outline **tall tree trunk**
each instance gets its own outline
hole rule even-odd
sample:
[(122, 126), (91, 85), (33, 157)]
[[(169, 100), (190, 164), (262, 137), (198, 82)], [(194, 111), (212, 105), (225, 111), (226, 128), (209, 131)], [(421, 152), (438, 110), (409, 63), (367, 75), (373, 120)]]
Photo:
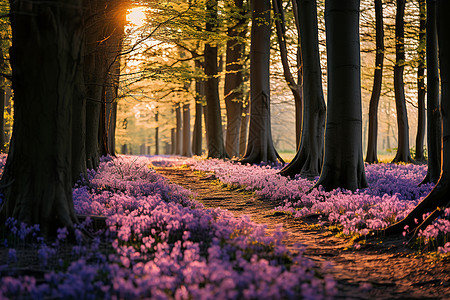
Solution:
[(416, 150), (415, 161), (425, 161), (424, 152), (424, 143), (426, 123), (425, 114), (426, 116), (425, 105), (425, 95), (426, 97), (425, 79), (426, 39), (426, 0), (419, 0), (420, 19), (419, 34), (419, 39), (418, 56), (419, 56), (417, 77), (418, 89), (418, 117), (416, 141)]
[(251, 1), (252, 20), (251, 35), (250, 64), (250, 116), (249, 133), (246, 153), (241, 162), (246, 163), (276, 162), (277, 158), (282, 161), (275, 149), (272, 141), (270, 115), (270, 92), (269, 75), (270, 53), (270, 37), (271, 33), (270, 18), (270, 0), (262, 0), (260, 1)]
[(55, 1), (44, 1), (10, 2), (11, 10), (10, 16), (12, 32), (12, 46), (10, 51), (15, 105), (15, 118), (12, 142), (1, 184), (4, 202), (0, 210), (0, 224), (4, 224), (7, 218), (11, 217), (28, 224), (39, 224), (43, 235), (47, 236), (51, 233), (56, 233), (56, 228), (66, 226), (73, 233), (73, 224), (77, 222), (72, 199), (72, 171), (71, 167), (72, 155), (72, 102), (76, 96), (77, 71), (80, 66), (82, 42), (82, 4), (80, 0)]
[[(296, 134), (296, 146), (299, 150), (302, 129), (303, 113), (302, 74), (302, 54), (297, 54), (297, 68), (298, 72), (297, 75), (298, 81), (296, 82), (290, 70), (288, 58), (288, 53), (286, 43), (286, 39), (285, 32), (286, 34), (284, 12), (282, 6), (282, 0), (272, 0), (274, 12), (276, 18), (275, 20), (277, 37), (280, 48), (280, 55), (283, 68), (284, 78), (293, 94), (295, 106)], [(299, 22), (303, 22), (299, 17), (297, 0), (292, 1), (298, 32), (298, 36), (301, 37)], [(301, 47), (298, 47), (298, 51), (301, 51)], [(300, 42), (301, 38), (299, 38)]]
[(404, 20), (405, 0), (397, 0), (397, 8), (395, 26), (396, 56), (396, 60), (394, 68), (394, 89), (397, 115), (398, 135), (398, 141), (397, 152), (392, 162), (411, 162), (413, 161), (410, 154), (409, 139), (409, 130), (405, 96), (403, 76), (405, 61), (404, 30)]
[[(6, 102), (6, 80), (2, 74), (0, 77), (0, 153), (5, 153), (6, 149), (5, 144), (6, 146), (5, 124), (5, 118), (4, 118)], [(2, 49), (0, 47), (0, 67), (2, 70), (6, 69), (5, 67), (4, 54)]]
[[(4, 120), (6, 93), (5, 89), (0, 83), (0, 153), (5, 153), (6, 147), (5, 148), (6, 143), (5, 126), (5, 118)], [(2, 55), (1, 52), (0, 55)]]
[(110, 155), (114, 156), (116, 155), (115, 146), (115, 134), (117, 118), (117, 109), (118, 103), (116, 98), (113, 102), (109, 104), (109, 106), (107, 110), (108, 113), (106, 114), (107, 118), (106, 117), (107, 133), (107, 143)]
[(244, 37), (246, 32), (245, 28), (243, 28), (246, 23), (245, 13), (243, 9), (243, 0), (234, 0), (234, 9), (240, 11), (240, 18), (237, 23), (228, 28), (228, 37), (226, 53), (226, 70), (224, 90), (227, 122), (226, 139), (226, 148), (227, 154), (231, 157), (239, 157), (239, 143), (243, 104), (243, 90), (242, 92), (243, 76), (242, 72), (243, 66), (243, 47), (242, 43), (238, 38)]
[(177, 155), (176, 151), (177, 147), (176, 142), (177, 144), (176, 133), (176, 128), (172, 128), (171, 131), (171, 154), (173, 155)]
[(156, 107), (155, 116), (155, 121), (156, 125), (155, 130), (155, 155), (159, 155), (160, 154), (159, 151), (159, 113), (157, 108)]
[(250, 108), (249, 104), (249, 92), (246, 92), (245, 101), (243, 104), (243, 116), (241, 121), (240, 134), (239, 155), (242, 158), (245, 154), (247, 144), (248, 136), (249, 116), (249, 112)]
[(124, 2), (119, 0), (109, 0), (106, 6), (106, 12), (104, 12), (106, 20), (104, 47), (105, 51), (104, 56), (105, 63), (105, 68), (103, 76), (103, 92), (101, 100), (101, 112), (99, 128), (99, 149), (101, 155), (115, 155), (115, 129), (117, 110), (117, 104), (120, 69), (120, 61), (119, 57), (122, 47), (122, 43), (126, 21), (126, 14), (122, 13), (126, 9)]
[(102, 98), (100, 118), (99, 146), (100, 150), (100, 155), (105, 156), (109, 154), (115, 156), (115, 133), (117, 110), (118, 82), (119, 81), (113, 82), (109, 80), (105, 87), (104, 95)]
[(298, 5), (298, 0), (291, 0), (293, 7), (295, 22), (297, 30), (298, 37), (297, 56), (296, 54), (297, 62), (297, 83), (301, 86), (300, 90), (301, 94), (298, 95), (302, 97), (296, 97), (294, 94), (295, 108), (295, 120), (296, 132), (295, 130), (296, 136), (296, 149), (298, 150), (300, 146), (301, 140), (302, 129), (303, 119), (303, 109), (304, 111), (303, 102), (303, 60), (301, 50), (301, 40), (300, 25)]
[[(11, 83), (5, 87), (5, 110), (8, 114), (10, 117), (12, 114), (12, 100), (13, 96), (12, 94)], [(5, 137), (6, 144), (7, 143), (9, 143), (11, 138), (12, 130), (12, 126), (11, 122), (7, 122), (7, 120), (5, 120), (5, 128), (4, 126), (5, 132), (4, 131)], [(6, 152), (8, 148), (9, 147), (6, 147)]]
[(123, 154), (127, 154), (128, 153), (127, 144), (123, 144), (121, 147), (121, 153)]
[(441, 114), (439, 100), (439, 77), (438, 54), (436, 18), (436, 0), (426, 0), (427, 8), (426, 41), (427, 82), (427, 135), (428, 165), (427, 174), (422, 183), (432, 182), (436, 183), (440, 177), (441, 165), (441, 147), (442, 143), (441, 136)]
[(88, 180), (87, 174), (86, 155), (86, 97), (85, 82), (83, 74), (83, 67), (79, 66), (76, 76), (75, 92), (74, 99), (72, 103), (72, 184), (75, 184), (79, 179)]
[(198, 156), (202, 155), (202, 114), (203, 106), (201, 103), (197, 102), (195, 104), (195, 117), (193, 133), (192, 150), (193, 154)]
[[(435, 218), (443, 213), (445, 207), (449, 207), (450, 191), (450, 88), (450, 19), (447, 12), (450, 11), (450, 1), (446, 0), (437, 0), (436, 12), (437, 20), (437, 27), (439, 51), (439, 60), (441, 84), (441, 102), (443, 133), (441, 137), (443, 143), (441, 176), (433, 190), (402, 220), (389, 227), (385, 231), (386, 235), (403, 233), (405, 226), (409, 226), (410, 231), (415, 228), (425, 229), (426, 225), (431, 223)], [(423, 215), (432, 211), (430, 216), (422, 223), (420, 222)], [(434, 4), (428, 7), (431, 8)]]
[(317, 17), (317, 6), (315, 2), (304, 0), (297, 0), (298, 17), (301, 39), (301, 46), (303, 61), (303, 92), (304, 114), (301, 144), (295, 157), (280, 173), (285, 176), (293, 176), (299, 174), (308, 178), (313, 178), (319, 175), (322, 167), (323, 157), (323, 143), (325, 124), (325, 115), (326, 111), (322, 86), (322, 77), (319, 54), (318, 30)]
[(99, 131), (100, 119), (102, 96), (106, 64), (104, 54), (105, 54), (106, 34), (105, 29), (104, 0), (96, 0), (92, 1), (84, 0), (83, 5), (85, 9), (84, 15), (86, 40), (85, 45), (84, 70), (84, 76), (86, 87), (86, 95), (87, 99), (86, 106), (86, 164), (88, 169), (96, 169), (99, 164)]
[(177, 103), (175, 108), (176, 122), (176, 149), (175, 154), (178, 155), (182, 155), (183, 143), (183, 135), (182, 131), (183, 131), (182, 125), (183, 127), (182, 121), (181, 104)]
[(190, 105), (191, 104), (187, 103), (183, 105), (183, 140), (182, 155), (184, 156), (191, 157), (192, 155), (191, 135), (190, 120)]
[(325, 0), (325, 16), (328, 74), (327, 117), (325, 139), (325, 154), (322, 172), (316, 186), (322, 186), (328, 191), (338, 187), (354, 191), (354, 190), (367, 187), (362, 152), (362, 122), (361, 99), (360, 64), (359, 15), (360, 0), (349, 0), (343, 1)]
[[(86, 85), (87, 91), (86, 116), (86, 164), (88, 169), (96, 169), (99, 164), (99, 156), (98, 137), (100, 118), (101, 106), (101, 102), (97, 102), (95, 99), (101, 100), (101, 88), (91, 81), (92, 78), (87, 77)], [(87, 66), (91, 63), (89, 59), (85, 59)], [(86, 68), (91, 69), (90, 66)], [(100, 84), (99, 80), (97, 84)]]
[(373, 88), (369, 105), (369, 122), (367, 151), (365, 161), (369, 163), (378, 163), (377, 152), (378, 124), (378, 108), (382, 85), (382, 81), (384, 53), (384, 36), (383, 19), (382, 0), (375, 0), (376, 33), (376, 47), (375, 66)]
[[(203, 113), (205, 128), (206, 136), (205, 134), (206, 145), (210, 144), (209, 143), (208, 140), (209, 136), (208, 138), (208, 133), (207, 129), (208, 125), (207, 126), (208, 122), (207, 123), (208, 119), (208, 111), (205, 103), (203, 106)], [(206, 98), (206, 91), (205, 93), (205, 100)], [(205, 86), (206, 88), (206, 85)]]
[[(215, 158), (223, 158), (228, 157), (225, 148), (223, 137), (221, 114), (219, 94), (218, 85), (217, 46), (206, 42), (204, 50), (205, 76), (207, 76), (205, 88), (207, 122), (205, 124), (207, 133), (208, 157)], [(207, 2), (208, 15), (206, 25), (206, 32), (213, 32), (216, 30), (217, 12), (217, 0), (212, 0)]]
[[(195, 85), (195, 89), (196, 93), (195, 96), (195, 117), (193, 133), (192, 150), (193, 154), (198, 156), (202, 155), (202, 139), (203, 135), (202, 124), (203, 106), (205, 90), (204, 92), (204, 83), (202, 78), (196, 78)], [(195, 64), (196, 69), (200, 70), (202, 67), (201, 63), (196, 59)]]

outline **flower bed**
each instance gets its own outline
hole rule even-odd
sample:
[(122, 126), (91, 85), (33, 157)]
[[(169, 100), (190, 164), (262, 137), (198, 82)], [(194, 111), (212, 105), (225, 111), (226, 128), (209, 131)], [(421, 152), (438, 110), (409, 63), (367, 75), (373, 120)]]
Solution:
[[(326, 192), (321, 189), (311, 189), (315, 182), (300, 178), (289, 179), (278, 174), (279, 166), (244, 165), (215, 159), (201, 160), (189, 159), (184, 162), (194, 170), (205, 172), (213, 172), (220, 181), (231, 186), (240, 186), (252, 191), (269, 201), (278, 201), (282, 203), (275, 210), (291, 213), (295, 217), (303, 217), (308, 215), (317, 214), (325, 216), (330, 223), (340, 225), (345, 234), (358, 234), (365, 235), (371, 230), (381, 229), (405, 217), (433, 188), (433, 184), (418, 185), (426, 174), (427, 165), (399, 164), (365, 164), (365, 170), (369, 188), (364, 189), (353, 192), (341, 189)], [(448, 242), (450, 231), (450, 210), (447, 209), (443, 218), (435, 222), (419, 235), (424, 238), (425, 243), (437, 241), (444, 246), (437, 249), (444, 253), (449, 252), (450, 246)]]
[[(264, 226), (253, 223), (246, 217), (234, 218), (229, 212), (219, 209), (204, 209), (190, 192), (178, 186), (169, 184), (149, 166), (150, 159), (142, 157), (122, 156), (116, 159), (104, 158), (98, 171), (89, 173), (91, 186), (76, 186), (73, 191), (75, 209), (78, 214), (106, 216), (107, 230), (99, 232), (87, 244), (82, 233), (89, 224), (89, 218), (76, 229), (77, 244), (72, 246), (67, 243), (67, 230), (60, 228), (56, 241), (49, 245), (38, 237), (38, 226), (28, 227), (9, 220), (9, 234), (3, 239), (4, 255), (0, 262), (0, 297), (40, 299), (47, 298), (68, 298), (88, 299), (111, 298), (134, 299), (142, 298), (163, 299), (294, 299), (302, 298), (313, 299), (332, 297), (335, 292), (335, 282), (315, 267), (313, 262), (299, 253), (293, 254), (282, 244), (283, 234), (279, 232), (272, 236), (266, 236)], [(26, 250), (37, 254), (35, 271), (25, 275), (20, 270), (21, 254)], [(158, 158), (152, 158), (154, 164)]]

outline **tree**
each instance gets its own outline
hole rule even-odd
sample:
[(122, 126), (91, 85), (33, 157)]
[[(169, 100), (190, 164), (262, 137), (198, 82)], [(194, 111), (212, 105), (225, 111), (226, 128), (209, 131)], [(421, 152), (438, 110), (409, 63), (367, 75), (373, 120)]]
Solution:
[(367, 151), (365, 161), (369, 163), (378, 163), (377, 152), (378, 121), (378, 105), (379, 103), (382, 85), (383, 66), (384, 54), (384, 39), (383, 16), (382, 0), (375, 0), (376, 34), (376, 47), (375, 66), (373, 86), (369, 107), (369, 119), (368, 142)]
[(6, 218), (11, 217), (28, 224), (39, 224), (43, 235), (47, 236), (61, 226), (67, 227), (73, 233), (73, 224), (77, 221), (74, 211), (72, 192), (71, 148), (72, 144), (72, 102), (77, 100), (76, 85), (80, 84), (78, 75), (82, 52), (82, 0), (72, 0), (60, 1), (50, 0), (45, 2), (32, 0), (25, 2), (10, 1), (11, 11), (10, 16), (12, 32), (11, 63), (15, 105), (15, 120), (11, 145), (7, 162), (1, 183), (4, 202), (0, 210), (0, 224), (4, 224)]
[(396, 55), (396, 59), (394, 69), (394, 89), (397, 115), (398, 135), (398, 147), (396, 155), (392, 162), (411, 162), (413, 161), (410, 154), (409, 143), (409, 130), (404, 86), (403, 77), (405, 62), (404, 28), (404, 20), (405, 0), (397, 0), (397, 8), (395, 26)]
[(115, 155), (115, 134), (117, 110), (118, 93), (120, 77), (120, 56), (122, 49), (122, 44), (124, 37), (124, 30), (126, 22), (125, 6), (126, 2), (116, 0), (114, 1), (108, 1), (108, 6), (112, 6), (107, 13), (108, 15), (106, 26), (106, 31), (108, 35), (106, 42), (107, 44), (105, 56), (106, 64), (106, 70), (104, 79), (101, 103), (99, 141), (100, 155)]
[[(0, 34), (1, 32), (0, 41), (0, 152), (4, 154), (7, 150), (7, 146), (8, 140), (5, 130), (7, 121), (4, 117), (7, 104), (10, 100), (9, 94), (10, 86), (10, 71), (9, 60), (7, 54), (11, 43), (10, 39), (9, 20), (6, 18), (2, 18), (0, 21)], [(7, 15), (8, 5), (0, 5), (0, 14)]]
[[(197, 76), (195, 79), (195, 117), (193, 133), (192, 150), (193, 154), (200, 156), (202, 153), (202, 120), (204, 96), (204, 84), (203, 79)], [(197, 70), (200, 70), (202, 66), (198, 60), (195, 60), (195, 66)]]
[(439, 180), (441, 168), (441, 147), (442, 143), (441, 138), (441, 116), (439, 98), (439, 77), (437, 36), (436, 19), (436, 0), (427, 0), (426, 3), (427, 12), (426, 33), (426, 53), (427, 75), (427, 131), (428, 165), (427, 174), (422, 183), (432, 182), (435, 183)]
[(86, 134), (85, 138), (86, 164), (88, 169), (96, 169), (99, 164), (99, 157), (98, 136), (100, 120), (103, 85), (105, 65), (104, 56), (106, 43), (105, 42), (107, 37), (104, 28), (105, 21), (104, 8), (104, 0), (96, 0), (92, 1), (84, 0), (84, 5), (86, 10), (84, 14), (85, 24), (85, 32), (86, 36), (85, 43), (84, 72), (84, 76), (86, 88)]
[(183, 125), (181, 107), (181, 103), (176, 103), (175, 106), (176, 127), (176, 149), (175, 154), (178, 155), (182, 155), (183, 147)]
[(159, 155), (160, 154), (159, 147), (159, 113), (158, 108), (156, 108), (155, 113), (155, 121), (156, 125), (155, 130), (155, 155)]
[(425, 161), (424, 151), (425, 124), (426, 124), (425, 115), (426, 114), (425, 107), (425, 97), (426, 95), (425, 80), (426, 40), (426, 0), (419, 0), (419, 8), (420, 12), (419, 17), (420, 19), (419, 24), (419, 32), (418, 61), (417, 79), (418, 95), (418, 117), (416, 141), (416, 148), (415, 161)]
[[(439, 50), (439, 59), (441, 86), (441, 104), (443, 132), (441, 138), (443, 149), (441, 175), (436, 185), (430, 193), (402, 220), (392, 225), (385, 229), (385, 234), (388, 235), (401, 233), (405, 230), (405, 226), (408, 226), (410, 231), (414, 230), (423, 229), (444, 212), (444, 208), (449, 206), (450, 192), (450, 97), (450, 92), (449, 88), (450, 82), (450, 30), (450, 18), (448, 18), (448, 12), (450, 9), (450, 2), (445, 0), (437, 0), (436, 6), (437, 26), (437, 31)], [(423, 215), (430, 212), (432, 213), (422, 222)], [(430, 11), (433, 17), (434, 13), (431, 10), (434, 4), (430, 3)]]
[(191, 157), (192, 155), (191, 135), (190, 122), (190, 105), (189, 103), (185, 103), (182, 108), (183, 112), (183, 131), (182, 129), (183, 134), (182, 155), (184, 156)]
[(251, 94), (247, 91), (246, 90), (245, 94), (243, 106), (243, 116), (241, 121), (239, 147), (239, 156), (244, 156), (245, 154), (247, 143), (248, 136), (249, 116), (249, 94)]
[(176, 128), (171, 128), (171, 149), (170, 154), (173, 155), (177, 155), (176, 150), (177, 141), (176, 138)]
[(270, 91), (269, 78), (270, 44), (271, 23), (270, 12), (270, 0), (262, 0), (260, 1), (251, 1), (252, 20), (251, 33), (250, 64), (250, 119), (248, 140), (246, 152), (241, 162), (246, 163), (276, 162), (277, 158), (281, 160), (273, 145), (270, 121)]
[(85, 82), (83, 74), (83, 67), (82, 65), (83, 61), (81, 61), (77, 74), (77, 84), (74, 90), (74, 99), (72, 102), (72, 159), (72, 184), (75, 184), (79, 179), (86, 180), (88, 179), (87, 172), (86, 145), (86, 93)]
[[(224, 158), (228, 157), (225, 148), (223, 138), (221, 115), (217, 73), (218, 75), (217, 56), (217, 45), (210, 41), (211, 42), (206, 43), (204, 49), (204, 55), (205, 75), (207, 76), (205, 84), (206, 112), (206, 126), (208, 150), (208, 157), (217, 158)], [(216, 32), (217, 12), (217, 0), (212, 0), (207, 2), (206, 7), (208, 14), (207, 13), (206, 31), (212, 33)]]
[(86, 164), (89, 169), (95, 169), (99, 166), (99, 154), (115, 154), (111, 148), (115, 146), (114, 142), (115, 106), (115, 97), (117, 97), (117, 91), (119, 71), (119, 62), (118, 57), (121, 51), (123, 33), (125, 22), (124, 18), (125, 8), (124, 2), (117, 0), (108, 1), (104, 0), (85, 1), (84, 4), (85, 8), (84, 17), (86, 39), (84, 63), (84, 76), (86, 88)]
[[(5, 122), (6, 123), (4, 118), (6, 102), (7, 100), (7, 80), (2, 76), (4, 75), (0, 75), (0, 151), (1, 153), (5, 153), (6, 147)], [(0, 46), (0, 70), (5, 70), (5, 62), (4, 57), (3, 50)]]
[(281, 170), (280, 174), (287, 176), (292, 176), (299, 174), (308, 178), (313, 178), (319, 175), (322, 167), (323, 155), (323, 142), (325, 123), (325, 114), (326, 110), (325, 105), (322, 86), (322, 76), (320, 64), (318, 35), (317, 14), (317, 6), (315, 2), (306, 0), (298, 0), (296, 5), (298, 13), (298, 18), (301, 40), (301, 54), (303, 58), (303, 101), (304, 105), (302, 137), (300, 146), (296, 155), (290, 164), (289, 164)]
[(227, 122), (226, 141), (226, 151), (230, 157), (239, 157), (239, 148), (240, 132), (243, 109), (243, 76), (242, 72), (243, 66), (243, 52), (244, 48), (242, 44), (242, 40), (245, 36), (247, 23), (246, 12), (243, 8), (243, 0), (235, 0), (233, 5), (230, 8), (232, 15), (238, 18), (237, 21), (230, 21), (236, 23), (229, 26), (228, 31), (228, 35), (229, 39), (226, 44), (226, 69), (224, 90)]
[(327, 116), (325, 138), (325, 153), (322, 171), (316, 186), (321, 186), (328, 191), (339, 187), (353, 191), (358, 189), (367, 187), (362, 154), (362, 122), (361, 99), (360, 64), (359, 17), (359, 0), (336, 1), (332, 0), (325, 0), (325, 16), (328, 74)]

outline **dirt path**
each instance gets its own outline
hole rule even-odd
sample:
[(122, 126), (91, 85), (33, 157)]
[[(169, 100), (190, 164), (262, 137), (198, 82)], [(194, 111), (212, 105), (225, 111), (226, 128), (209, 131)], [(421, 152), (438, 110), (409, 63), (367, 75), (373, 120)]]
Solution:
[(279, 223), (283, 223), (283, 229), (289, 233), (286, 242), (288, 246), (292, 247), (299, 242), (307, 246), (305, 254), (320, 265), (331, 263), (332, 267), (329, 271), (338, 282), (338, 294), (337, 299), (450, 299), (450, 261), (437, 261), (427, 257), (414, 255), (414, 252), (404, 247), (401, 240), (393, 239), (374, 240), (356, 251), (349, 248), (348, 241), (336, 237), (330, 231), (323, 229), (315, 229), (311, 225), (317, 223), (318, 219), (303, 220), (295, 219), (287, 215), (272, 211), (276, 204), (256, 198), (253, 194), (239, 190), (234, 190), (217, 183), (212, 174), (199, 175), (188, 169), (182, 168), (156, 168), (156, 171), (164, 176), (171, 182), (191, 190), (199, 195), (195, 198), (207, 207), (218, 207), (228, 210), (237, 216), (245, 214), (249, 216), (253, 222), (267, 224), (269, 231), (274, 230)]

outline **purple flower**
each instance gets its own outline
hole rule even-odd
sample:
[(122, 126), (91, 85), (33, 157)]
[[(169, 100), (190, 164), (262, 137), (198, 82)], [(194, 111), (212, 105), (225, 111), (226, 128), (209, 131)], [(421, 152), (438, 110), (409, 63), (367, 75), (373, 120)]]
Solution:
[(17, 262), (17, 254), (15, 249), (11, 248), (8, 251), (8, 263), (13, 263)]

